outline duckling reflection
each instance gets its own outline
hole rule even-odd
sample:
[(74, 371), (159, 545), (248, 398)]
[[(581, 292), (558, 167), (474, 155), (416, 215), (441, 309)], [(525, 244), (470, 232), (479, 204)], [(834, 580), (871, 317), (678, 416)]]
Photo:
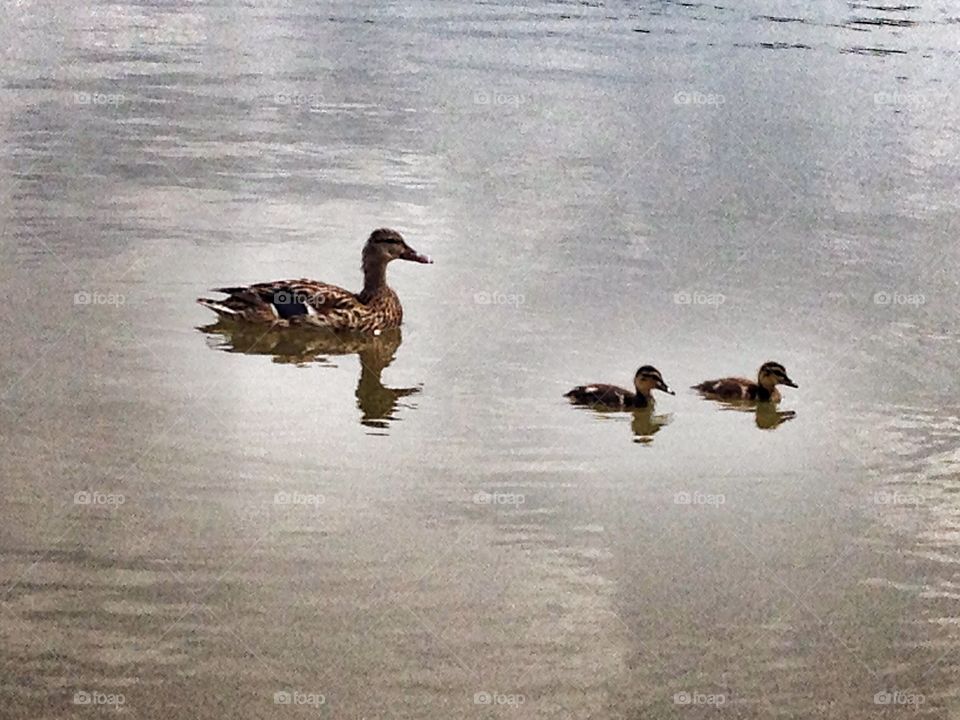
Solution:
[(273, 363), (300, 365), (321, 364), (332, 365), (327, 356), (356, 354), (359, 358), (361, 370), (356, 390), (357, 405), (362, 414), (361, 423), (369, 427), (386, 428), (395, 415), (400, 399), (419, 392), (421, 387), (399, 388), (384, 387), (381, 380), (382, 371), (392, 362), (402, 341), (400, 328), (387, 330), (378, 336), (336, 333), (307, 329), (287, 328), (272, 330), (225, 321), (220, 322), (196, 328), (209, 336), (211, 346), (226, 352), (272, 356)]
[(796, 412), (787, 410), (785, 411), (778, 410), (775, 405), (768, 403), (760, 403), (755, 410), (755, 419), (757, 427), (761, 429), (774, 429), (783, 423), (796, 418)]
[(757, 428), (770, 430), (775, 429), (785, 422), (795, 418), (797, 412), (777, 409), (776, 403), (770, 402), (730, 401), (719, 401), (724, 410), (754, 414)]
[(634, 437), (634, 442), (639, 443), (649, 443), (653, 441), (653, 436), (664, 426), (670, 423), (670, 415), (655, 415), (652, 408), (634, 410), (632, 414), (631, 427)]
[[(631, 428), (634, 442), (644, 444), (653, 442), (653, 436), (660, 431), (663, 426), (669, 424), (672, 416), (668, 414), (656, 414), (652, 407), (634, 409), (630, 411), (631, 419)], [(580, 406), (580, 411), (589, 412), (602, 420), (613, 420), (625, 414), (613, 408), (597, 405), (599, 406)]]

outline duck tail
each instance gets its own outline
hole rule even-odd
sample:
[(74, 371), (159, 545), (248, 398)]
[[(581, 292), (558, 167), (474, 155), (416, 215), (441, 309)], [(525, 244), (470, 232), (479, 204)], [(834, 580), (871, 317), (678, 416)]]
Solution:
[(206, 298), (197, 298), (196, 302), (201, 305), (208, 308), (216, 313), (221, 317), (231, 319), (236, 319), (242, 316), (240, 312), (218, 301)]

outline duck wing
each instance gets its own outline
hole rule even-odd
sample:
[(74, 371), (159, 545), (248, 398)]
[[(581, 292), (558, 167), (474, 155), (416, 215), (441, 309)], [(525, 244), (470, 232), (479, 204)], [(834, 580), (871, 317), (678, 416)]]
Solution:
[(198, 299), (199, 302), (224, 317), (248, 321), (278, 323), (286, 325), (315, 325), (337, 329), (349, 326), (348, 319), (358, 309), (363, 307), (356, 295), (341, 287), (305, 279), (265, 282), (247, 286), (221, 287), (214, 290), (229, 296), (223, 300)]
[(756, 394), (756, 383), (745, 378), (729, 377), (706, 381), (691, 387), (702, 393), (722, 398), (735, 399), (753, 399)]
[(593, 404), (609, 406), (625, 406), (632, 401), (634, 394), (621, 387), (608, 384), (595, 383), (595, 384), (578, 386), (563, 395), (578, 404)]

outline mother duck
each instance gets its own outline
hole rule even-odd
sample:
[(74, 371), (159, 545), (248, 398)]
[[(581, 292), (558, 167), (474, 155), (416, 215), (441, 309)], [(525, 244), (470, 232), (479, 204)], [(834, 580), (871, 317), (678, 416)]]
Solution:
[(409, 246), (398, 231), (383, 228), (372, 231), (362, 251), (363, 290), (356, 294), (338, 286), (306, 279), (266, 282), (248, 286), (226, 287), (214, 289), (229, 296), (222, 300), (198, 298), (197, 302), (229, 320), (284, 327), (297, 326), (314, 326), (335, 331), (374, 332), (400, 327), (402, 320), (402, 308), (397, 294), (386, 283), (386, 267), (391, 261), (399, 259), (420, 263), (433, 263), (430, 258), (417, 252)]

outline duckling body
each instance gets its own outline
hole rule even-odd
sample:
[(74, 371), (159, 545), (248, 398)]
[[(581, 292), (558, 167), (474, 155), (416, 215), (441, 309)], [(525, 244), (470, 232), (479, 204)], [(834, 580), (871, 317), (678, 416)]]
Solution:
[(578, 386), (563, 395), (577, 404), (590, 405), (624, 409), (645, 408), (653, 406), (654, 402), (653, 398), (640, 393), (634, 393), (624, 388), (614, 385), (597, 383), (589, 385)]
[(398, 232), (385, 228), (376, 230), (370, 235), (362, 254), (364, 286), (361, 292), (353, 293), (339, 286), (307, 279), (274, 281), (245, 286), (225, 287), (214, 290), (229, 296), (223, 300), (197, 298), (198, 303), (214, 311), (223, 319), (248, 323), (264, 324), (276, 327), (318, 327), (336, 331), (375, 332), (400, 327), (404, 313), (397, 294), (386, 284), (386, 267), (392, 260), (399, 259), (430, 264), (430, 259), (409, 247)]
[(789, 378), (783, 365), (775, 362), (767, 362), (762, 365), (758, 373), (758, 380), (754, 381), (740, 377), (729, 377), (705, 381), (692, 387), (711, 399), (732, 400), (740, 400), (779, 403), (782, 397), (776, 386), (780, 384), (796, 388), (797, 384)]
[(769, 391), (754, 381), (740, 377), (728, 377), (715, 380), (707, 381), (692, 387), (702, 393), (723, 399), (734, 400), (746, 400), (764, 402), (768, 401), (777, 402), (782, 398), (777, 388)]
[(675, 394), (667, 386), (658, 370), (652, 366), (646, 365), (638, 369), (634, 381), (636, 392), (632, 392), (624, 388), (615, 385), (599, 383), (577, 386), (563, 395), (576, 404), (587, 405), (612, 409), (634, 409), (651, 408), (656, 404), (651, 392), (654, 388), (670, 394)]

